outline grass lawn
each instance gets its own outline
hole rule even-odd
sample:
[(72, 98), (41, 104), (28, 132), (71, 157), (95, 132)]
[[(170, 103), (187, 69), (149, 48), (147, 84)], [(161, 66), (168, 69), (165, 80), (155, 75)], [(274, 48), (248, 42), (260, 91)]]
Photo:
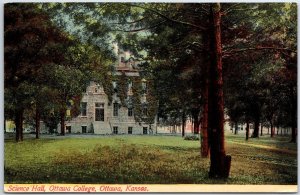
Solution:
[(55, 138), (26, 139), (21, 143), (16, 143), (11, 139), (5, 139), (5, 183), (115, 183), (120, 184), (124, 183), (171, 184), (191, 184), (195, 183), (208, 184), (222, 183), (235, 184), (297, 184), (297, 144), (288, 143), (289, 137), (280, 137), (272, 139), (268, 136), (264, 136), (258, 139), (251, 139), (247, 142), (244, 141), (244, 135), (234, 135), (229, 132), (226, 136), (226, 152), (232, 156), (230, 178), (226, 180), (213, 180), (208, 178), (209, 159), (201, 158), (199, 151), (200, 146), (199, 141), (188, 141), (178, 136), (137, 136), (133, 135), (101, 136), (72, 136), (63, 138), (59, 137)]

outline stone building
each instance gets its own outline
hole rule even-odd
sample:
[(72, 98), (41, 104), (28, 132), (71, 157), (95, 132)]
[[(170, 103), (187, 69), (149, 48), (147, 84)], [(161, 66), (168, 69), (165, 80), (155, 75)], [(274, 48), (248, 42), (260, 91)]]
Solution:
[[(116, 93), (113, 94), (111, 103), (106, 95), (103, 88), (101, 84), (91, 81), (84, 94), (81, 101), (81, 111), (80, 115), (67, 121), (66, 122), (66, 133), (80, 133), (109, 134), (151, 134), (156, 132), (156, 119), (154, 124), (148, 124), (144, 122), (139, 122), (135, 121), (134, 113), (132, 107), (125, 107), (121, 105), (120, 99)], [(136, 63), (130, 53), (122, 50), (118, 49), (118, 60), (114, 67), (114, 71), (110, 74), (114, 74), (118, 76), (124, 74), (128, 77), (138, 77), (142, 82), (143, 87), (146, 87), (145, 80), (140, 77), (140, 72)], [(132, 89), (132, 83), (128, 83), (128, 89), (127, 96), (131, 96), (133, 94)], [(141, 95), (141, 104), (146, 102), (146, 95)], [(112, 85), (115, 89), (117, 83), (113, 81)]]

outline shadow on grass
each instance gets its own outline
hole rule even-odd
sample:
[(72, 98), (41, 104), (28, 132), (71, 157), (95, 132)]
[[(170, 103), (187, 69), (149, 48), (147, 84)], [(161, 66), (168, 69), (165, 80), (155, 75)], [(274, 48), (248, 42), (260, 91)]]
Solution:
[[(229, 153), (232, 153), (233, 161), (231, 174), (229, 179), (225, 180), (219, 179), (211, 179), (208, 177), (209, 163), (209, 159), (201, 158), (199, 148), (192, 146), (186, 147), (186, 145), (182, 146), (178, 142), (178, 146), (131, 144), (127, 144), (122, 140), (118, 140), (120, 144), (112, 146), (106, 145), (102, 141), (99, 145), (94, 145), (88, 150), (83, 150), (79, 151), (77, 147), (71, 148), (66, 146), (65, 142), (61, 143), (62, 147), (51, 152), (49, 160), (42, 163), (32, 157), (33, 154), (38, 157), (42, 154), (38, 150), (33, 153), (29, 152), (25, 155), (31, 156), (32, 161), (20, 163), (11, 162), (7, 159), (4, 170), (6, 183), (95, 183), (99, 184), (103, 183), (120, 184), (140, 184), (144, 183), (153, 184), (192, 184), (196, 183), (203, 184), (296, 184), (297, 180), (297, 171), (293, 165), (296, 158), (295, 155), (288, 156), (284, 154), (273, 153), (267, 150), (263, 150), (247, 146), (229, 144), (228, 149)], [(63, 141), (63, 139), (57, 140), (46, 139), (41, 141), (28, 140), (29, 144), (33, 143), (55, 142), (49, 144), (56, 144), (57, 141)], [(14, 155), (15, 147), (23, 147), (11, 144), (9, 154)], [(23, 150), (19, 152), (27, 152)]]

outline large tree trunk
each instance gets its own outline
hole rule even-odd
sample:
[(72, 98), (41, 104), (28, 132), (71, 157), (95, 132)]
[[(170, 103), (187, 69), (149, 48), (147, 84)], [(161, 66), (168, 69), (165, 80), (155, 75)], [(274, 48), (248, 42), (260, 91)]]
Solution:
[(35, 123), (36, 131), (36, 139), (39, 139), (40, 131), (40, 117), (41, 119), (40, 114), (40, 112), (37, 108), (36, 111)]
[(193, 133), (194, 129), (194, 121), (192, 116), (191, 121), (191, 133)]
[(260, 118), (258, 114), (256, 118), (255, 117), (254, 125), (254, 129), (253, 133), (251, 137), (255, 138), (259, 138), (259, 128), (260, 124), (259, 126), (260, 120)]
[(6, 133), (6, 119), (4, 115), (4, 133)]
[(297, 135), (296, 132), (297, 124), (296, 119), (297, 121), (296, 117), (296, 114), (292, 114), (295, 115), (294, 117), (293, 115), (292, 122), (292, 126), (291, 130), (292, 130), (291, 138), (291, 142), (296, 143), (296, 139)]
[(230, 169), (231, 160), (231, 156), (226, 156), (225, 150), (224, 137), (224, 113), (223, 90), (222, 67), (222, 55), (221, 32), (221, 7), (220, 3), (215, 3), (211, 5), (211, 13), (210, 18), (212, 26), (212, 30), (211, 34), (215, 36), (210, 40), (211, 42), (211, 56), (210, 75), (209, 102), (209, 112), (208, 114), (209, 118), (208, 129), (209, 133), (210, 155), (210, 167), (209, 176), (213, 178), (228, 178)]
[(65, 118), (66, 110), (64, 109), (62, 109), (60, 113), (60, 117), (61, 129), (61, 135), (63, 135), (64, 137), (65, 133)]
[(24, 111), (25, 110), (21, 109), (17, 111), (15, 117), (16, 133), (16, 141), (18, 142), (23, 141), (23, 117)]
[(193, 120), (195, 121), (194, 124), (194, 134), (199, 134), (199, 128), (200, 124), (198, 119)]
[(235, 135), (238, 134), (238, 124), (239, 123), (235, 122), (235, 129), (234, 133)]
[[(203, 99), (204, 101), (202, 118), (201, 131), (201, 156), (205, 158), (208, 157), (209, 152), (208, 137), (208, 100), (208, 89), (209, 85), (208, 78), (207, 79), (206, 77), (203, 92)], [(207, 75), (205, 76), (207, 77)]]
[(246, 125), (246, 140), (250, 139), (249, 138), (249, 122), (247, 120)]
[(272, 121), (270, 121), (271, 131), (271, 137), (274, 137), (275, 131), (274, 126)]
[[(294, 87), (293, 83), (291, 83), (289, 87), (290, 105), (291, 105), (290, 109), (291, 109), (290, 115), (291, 113), (291, 140), (290, 142), (296, 143), (297, 137), (297, 118), (297, 87)], [(288, 71), (292, 71), (294, 72), (296, 71), (290, 70)], [(297, 63), (296, 61), (295, 63)]]
[(263, 136), (263, 126), (261, 122), (261, 132), (260, 136)]
[(182, 118), (182, 137), (186, 136), (185, 135), (185, 129), (186, 119), (185, 114), (183, 111)]

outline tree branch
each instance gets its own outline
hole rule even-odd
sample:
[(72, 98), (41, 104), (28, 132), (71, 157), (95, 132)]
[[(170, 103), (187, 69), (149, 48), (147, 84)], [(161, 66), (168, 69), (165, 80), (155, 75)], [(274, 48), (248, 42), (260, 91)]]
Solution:
[(240, 3), (236, 3), (234, 4), (233, 4), (225, 10), (224, 9), (223, 13), (226, 13), (234, 7), (238, 6), (239, 4), (240, 6)]
[[(125, 21), (125, 25), (128, 25), (137, 23), (142, 21), (143, 20), (147, 18), (145, 17), (142, 18), (134, 21), (128, 22), (130, 21)], [(117, 22), (113, 23), (107, 23), (110, 25), (119, 25), (123, 24), (124, 26), (124, 23), (122, 22)]]
[(253, 10), (257, 10), (257, 8), (253, 7), (255, 8), (251, 8), (239, 9), (231, 9), (230, 11), (224, 12), (224, 14), (228, 14), (235, 11), (246, 11)]
[(189, 26), (202, 30), (207, 30), (207, 28), (200, 26), (187, 22), (181, 21), (174, 19), (171, 18), (154, 9), (150, 8), (148, 8), (134, 4), (129, 5), (135, 7), (136, 7), (146, 10), (150, 11), (167, 20), (171, 22), (185, 25)]
[(137, 32), (151, 29), (155, 28), (162, 24), (166, 22), (166, 20), (165, 20), (163, 21), (162, 21), (152, 26), (142, 28), (138, 29), (128, 30), (112, 30), (114, 31), (129, 32)]
[(237, 49), (233, 49), (229, 51), (224, 51), (223, 53), (223, 57), (226, 57), (231, 55), (232, 54), (244, 52), (250, 51), (253, 50), (251, 51), (260, 50), (273, 50), (286, 51), (290, 52), (297, 53), (297, 51), (287, 48), (272, 47), (268, 47), (258, 46), (257, 47)]

